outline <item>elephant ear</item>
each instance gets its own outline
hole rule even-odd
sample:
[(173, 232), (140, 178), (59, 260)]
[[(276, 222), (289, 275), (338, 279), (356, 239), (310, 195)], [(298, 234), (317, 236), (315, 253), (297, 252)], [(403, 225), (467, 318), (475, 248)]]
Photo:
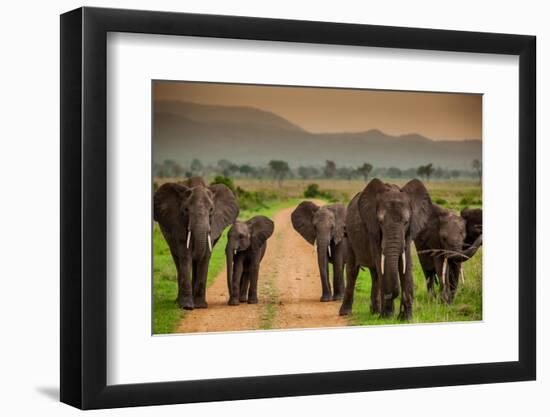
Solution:
[(188, 194), (190, 190), (187, 186), (181, 184), (171, 183), (165, 183), (154, 193), (154, 201), (153, 208), (154, 220), (166, 228), (171, 229), (177, 228), (179, 226), (186, 223), (181, 210), (181, 203)]
[(378, 195), (386, 190), (386, 186), (380, 179), (376, 178), (369, 182), (369, 183), (361, 193), (358, 202), (358, 207), (360, 216), (367, 228), (367, 232), (374, 242), (379, 243), (380, 239), (380, 230), (379, 221), (377, 215), (377, 199)]
[(264, 216), (256, 216), (245, 222), (248, 226), (251, 233), (251, 246), (255, 249), (260, 248), (273, 233), (274, 229), (274, 225), (273, 221), (268, 218)]
[(313, 217), (315, 213), (320, 208), (314, 203), (309, 201), (305, 201), (300, 203), (296, 209), (292, 212), (291, 217), (292, 224), (295, 230), (307, 241), (311, 244), (315, 243), (316, 235), (315, 229), (313, 223)]
[(346, 209), (344, 205), (340, 204), (334, 204), (326, 207), (333, 213), (335, 217), (335, 223), (334, 240), (337, 245), (340, 241), (344, 238), (345, 234), (345, 225)]
[(413, 179), (406, 184), (402, 189), (402, 191), (407, 193), (410, 198), (412, 211), (410, 221), (410, 238), (415, 239), (418, 234), (424, 229), (432, 213), (432, 202), (429, 194), (423, 183), (417, 179)]
[(222, 184), (215, 184), (208, 187), (213, 194), (214, 208), (211, 223), (211, 236), (214, 241), (218, 239), (225, 228), (226, 227), (235, 221), (239, 213), (239, 207), (235, 196), (231, 190), (226, 186)]
[(467, 224), (467, 236), (466, 241), (472, 242), (476, 240), (482, 233), (482, 209), (463, 209), (461, 212), (461, 217), (464, 218)]

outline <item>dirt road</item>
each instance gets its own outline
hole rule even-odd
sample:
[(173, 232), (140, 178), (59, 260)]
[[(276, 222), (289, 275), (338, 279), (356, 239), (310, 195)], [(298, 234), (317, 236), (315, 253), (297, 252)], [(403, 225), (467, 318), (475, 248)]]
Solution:
[(199, 309), (188, 312), (178, 327), (177, 332), (199, 332), (236, 331), (262, 329), (307, 328), (322, 327), (341, 327), (347, 325), (347, 320), (337, 315), (341, 302), (319, 302), (321, 286), (314, 250), (292, 227), (290, 216), (295, 207), (280, 210), (273, 218), (275, 225), (274, 234), (267, 242), (268, 247), (260, 268), (259, 285), (259, 303), (255, 305), (242, 304), (238, 306), (227, 306), (228, 299), (225, 268), (217, 277), (207, 291), (208, 309)]

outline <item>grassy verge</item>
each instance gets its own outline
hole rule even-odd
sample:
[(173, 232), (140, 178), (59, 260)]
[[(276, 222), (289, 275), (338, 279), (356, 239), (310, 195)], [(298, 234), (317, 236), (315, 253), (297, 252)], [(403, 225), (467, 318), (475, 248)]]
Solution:
[[(437, 298), (432, 300), (429, 296), (426, 287), (426, 282), (416, 254), (412, 255), (414, 266), (413, 272), (415, 292), (412, 323), (427, 323), (461, 321), (477, 321), (482, 319), (482, 248), (472, 259), (463, 264), (465, 279), (465, 283), (460, 282), (454, 302), (449, 306)], [(368, 269), (360, 272), (357, 281), (353, 309), (353, 313), (350, 317), (350, 324), (355, 325), (396, 324), (401, 322), (396, 319), (399, 308), (399, 299), (396, 300), (395, 308), (396, 316), (391, 319), (382, 319), (370, 312), (370, 293), (372, 281)]]
[[(153, 334), (165, 334), (174, 332), (177, 325), (184, 316), (186, 311), (179, 309), (175, 302), (177, 295), (176, 269), (167, 244), (163, 237), (159, 227), (155, 224), (153, 235)], [(225, 265), (225, 248), (227, 240), (227, 228), (220, 238), (213, 250), (209, 266), (207, 286), (211, 285), (216, 277), (223, 269)], [(245, 220), (255, 215), (263, 215), (271, 217), (280, 210), (297, 204), (300, 200), (295, 198), (284, 200), (271, 200), (266, 203), (266, 208), (250, 211), (244, 210), (240, 212), (239, 219)], [(272, 304), (273, 312), (267, 315), (266, 323), (268, 323), (270, 314), (274, 317), (276, 305)], [(276, 294), (274, 288), (270, 292)]]

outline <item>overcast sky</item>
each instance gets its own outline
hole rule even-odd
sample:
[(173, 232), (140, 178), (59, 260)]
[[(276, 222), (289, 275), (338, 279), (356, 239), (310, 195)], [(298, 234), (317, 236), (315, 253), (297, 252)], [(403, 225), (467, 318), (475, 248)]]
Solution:
[(287, 87), (251, 85), (161, 81), (154, 83), (154, 100), (178, 100), (198, 103), (234, 106), (250, 106), (275, 113), (311, 132), (354, 132), (377, 129), (392, 135), (418, 133), (435, 140), (482, 139), (482, 95), (467, 94), (400, 92), (373, 90), (297, 87)]

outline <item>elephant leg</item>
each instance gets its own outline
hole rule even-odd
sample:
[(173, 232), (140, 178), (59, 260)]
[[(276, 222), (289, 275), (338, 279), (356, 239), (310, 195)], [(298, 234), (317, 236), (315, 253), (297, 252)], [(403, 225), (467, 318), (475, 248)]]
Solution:
[(231, 295), (228, 305), (239, 305), (239, 300), (240, 288), (242, 288), (244, 276), (243, 271), (243, 263), (242, 258), (234, 260), (233, 269), (233, 279), (232, 284)]
[(332, 299), (332, 290), (330, 280), (330, 263), (331, 262), (327, 261), (324, 276), (327, 278), (323, 280), (325, 287), (323, 287), (323, 292), (322, 296), (321, 301), (331, 301)]
[(194, 260), (192, 260), (191, 265), (192, 265), (191, 274), (191, 280), (193, 293), (194, 297), (197, 293), (198, 288), (197, 287), (197, 262)]
[(196, 290), (194, 296), (194, 308), (207, 308), (208, 306), (206, 299), (206, 283), (208, 271), (209, 257), (207, 257), (197, 262), (196, 267), (196, 285), (195, 283)]
[(434, 260), (434, 264), (435, 268), (440, 284), (440, 296), (443, 301), (447, 303), (449, 302), (449, 292), (448, 267), (444, 277), (443, 274), (443, 258), (437, 256)]
[(248, 292), (250, 281), (250, 271), (248, 266), (246, 266), (243, 270), (240, 286), (239, 291), (239, 298), (240, 302), (247, 302), (248, 296)]
[(449, 293), (448, 295), (449, 303), (453, 302), (458, 286), (459, 277), (460, 273), (460, 265), (455, 262), (449, 262), (448, 268), (449, 268), (448, 278), (449, 282)]
[(256, 265), (251, 265), (248, 271), (249, 281), (248, 304), (258, 304), (257, 287), (259, 272), (259, 267)]
[(178, 269), (178, 297), (177, 302), (180, 307), (187, 310), (192, 310), (194, 307), (193, 295), (193, 291), (191, 283), (191, 264), (190, 260), (182, 257), (179, 257), (180, 261)]
[(371, 294), (371, 305), (370, 309), (372, 314), (381, 314), (381, 298), (380, 296), (381, 292), (380, 283), (380, 279), (378, 276), (377, 269), (374, 267), (369, 267), (369, 269), (372, 281)]
[(412, 312), (414, 292), (414, 286), (412, 272), (412, 261), (410, 251), (410, 245), (406, 251), (406, 269), (404, 274), (403, 269), (402, 258), (399, 262), (399, 272), (401, 288), (401, 300), (400, 311), (398, 317), (399, 320), (408, 321), (412, 319)]
[(346, 262), (346, 267), (345, 265), (347, 283), (346, 283), (343, 302), (339, 311), (339, 315), (343, 316), (351, 314), (352, 310), (356, 280), (357, 276), (359, 272), (359, 266), (355, 262), (355, 256), (351, 252), (350, 248)]
[(427, 287), (427, 291), (430, 298), (435, 298), (435, 287), (434, 289), (435, 284), (435, 280), (436, 276), (434, 271), (425, 272), (426, 281)]
[(336, 254), (333, 265), (333, 283), (334, 291), (332, 299), (334, 301), (342, 299), (344, 294), (344, 279), (343, 275), (344, 269), (343, 257), (342, 254)]

